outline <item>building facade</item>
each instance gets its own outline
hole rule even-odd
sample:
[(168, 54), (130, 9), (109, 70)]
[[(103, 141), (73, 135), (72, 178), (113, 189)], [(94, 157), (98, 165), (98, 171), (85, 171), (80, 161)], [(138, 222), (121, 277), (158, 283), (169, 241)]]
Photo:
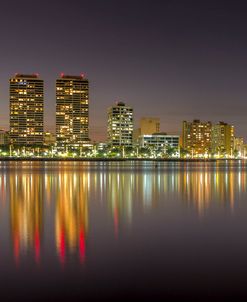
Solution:
[(245, 150), (245, 146), (243, 137), (234, 137), (234, 150), (235, 156), (244, 157), (246, 156)]
[(60, 78), (56, 80), (56, 139), (57, 147), (62, 149), (66, 147), (76, 147), (83, 146), (84, 144), (89, 142), (89, 83), (87, 79), (85, 79), (83, 75), (79, 76), (75, 76), (65, 75), (62, 74)]
[(9, 133), (4, 130), (0, 129), (0, 145), (8, 145), (9, 143)]
[(54, 146), (56, 142), (56, 137), (54, 133), (47, 131), (45, 132), (44, 133), (44, 145), (47, 146)]
[(139, 138), (139, 146), (142, 147), (151, 147), (149, 146), (156, 148), (156, 149), (169, 147), (176, 148), (178, 151), (179, 147), (179, 135), (169, 135), (165, 133), (156, 133), (158, 134), (146, 135), (141, 135)]
[(42, 80), (36, 74), (30, 75), (16, 74), (15, 77), (11, 78), (9, 82), (10, 84), (10, 134), (9, 132), (10, 139), (10, 143), (14, 145), (27, 146), (34, 146), (43, 144), (43, 124), (44, 118), (43, 114), (44, 110), (44, 84)]
[(182, 145), (185, 150), (192, 156), (200, 156), (210, 152), (211, 150), (211, 134), (212, 126), (211, 122), (202, 122), (199, 120), (195, 120), (191, 122), (185, 121), (183, 122), (182, 139)]
[(212, 133), (211, 137), (212, 145), (212, 152), (215, 154), (230, 156), (233, 156), (234, 148), (234, 126), (228, 124), (224, 122), (220, 122), (217, 124), (212, 126)]
[(140, 121), (140, 135), (152, 135), (154, 133), (159, 133), (160, 131), (160, 119), (158, 118), (146, 117), (142, 117)]
[(121, 102), (117, 102), (116, 105), (112, 106), (108, 109), (108, 125), (107, 129), (108, 139), (108, 143), (111, 147), (118, 146), (132, 146), (133, 136), (133, 108), (125, 105), (125, 103)]

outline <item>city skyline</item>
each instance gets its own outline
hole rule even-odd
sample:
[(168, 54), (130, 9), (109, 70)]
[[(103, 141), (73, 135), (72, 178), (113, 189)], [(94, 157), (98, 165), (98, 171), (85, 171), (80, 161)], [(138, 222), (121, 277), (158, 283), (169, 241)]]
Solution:
[[(92, 120), (89, 124), (89, 139), (92, 141), (107, 141), (107, 108), (103, 108), (106, 116), (105, 119), (106, 127), (103, 127), (104, 131), (103, 133), (103, 129), (100, 136), (94, 136), (92, 129), (95, 125), (92, 125)], [(139, 117), (138, 121), (135, 116), (133, 120), (134, 124), (134, 131), (138, 131), (141, 121), (146, 119), (150, 119), (159, 120), (164, 125), (164, 121), (157, 115), (152, 117), (147, 114)], [(47, 119), (47, 112), (43, 112), (44, 120), (44, 131), (50, 131), (56, 134), (56, 111), (55, 109), (54, 116), (54, 123), (52, 126), (46, 123)], [(57, 99), (56, 92), (56, 87), (58, 78), (69, 77), (74, 78), (72, 77), (84, 79), (88, 82), (84, 74), (76, 75), (67, 75), (63, 73), (59, 73), (61, 74), (57, 77), (55, 81), (55, 96), (54, 105), (56, 109), (56, 105), (56, 97)], [(182, 136), (183, 131), (182, 129), (182, 125), (185, 120), (184, 118), (178, 122), (180, 123), (176, 129), (177, 130), (166, 131), (168, 130), (161, 127), (160, 132), (170, 132), (168, 133)], [(19, 76), (23, 77), (27, 76), (40, 78), (45, 88), (46, 84), (42, 77), (39, 73), (25, 74), (21, 73), (17, 73), (8, 80), (10, 81)], [(5, 126), (0, 124), (1, 129), (6, 131), (10, 130), (9, 118), (8, 122)], [(216, 120), (218, 119), (204, 119), (205, 121), (209, 121), (213, 123), (222, 122), (222, 119)], [(242, 137), (245, 139), (246, 135), (240, 136), (238, 135), (239, 131), (237, 127), (236, 136), (238, 137)], [(9, 95), (9, 111), (11, 107), (11, 95)], [(191, 120), (201, 120), (198, 118), (192, 117)], [(91, 112), (91, 106), (90, 108), (91, 102), (89, 97), (89, 107)], [(122, 101), (116, 100), (114, 102), (115, 104)], [(46, 95), (47, 91), (44, 89), (43, 94)], [(44, 108), (46, 102), (44, 98)], [(113, 102), (108, 107), (108, 108), (112, 106)], [(89, 114), (89, 118), (91, 121), (90, 112)], [(133, 108), (131, 104), (129, 105)], [(137, 114), (138, 117), (138, 111)], [(136, 111), (135, 114), (136, 116)]]
[(245, 86), (247, 76), (246, 59), (247, 43), (246, 36), (245, 3), (235, 0), (234, 5), (229, 1), (209, 1), (202, 3), (191, 1), (184, 2), (180, 1), (155, 1), (151, 7), (147, 1), (116, 3), (112, 1), (88, 3), (73, 0), (69, 10), (65, 1), (42, 2), (41, 6), (34, 8), (30, 1), (26, 0), (18, 7), (15, 2), (4, 3), (0, 14), (2, 45), (0, 52), (2, 58), (0, 66), (0, 97), (1, 103), (0, 126), (7, 129), (9, 107), (8, 78), (17, 72), (29, 73), (38, 72), (45, 83), (45, 123), (50, 130), (55, 130), (55, 90), (54, 85), (57, 75), (61, 72), (68, 74), (77, 74), (84, 73), (91, 83), (91, 134), (92, 140), (102, 140), (106, 139), (107, 113), (102, 114), (104, 108), (109, 107), (115, 99), (132, 105), (136, 114), (136, 120), (143, 116), (156, 116), (161, 118), (161, 129), (171, 133), (179, 133), (182, 121), (196, 118), (215, 122), (221, 120), (238, 126), (237, 135), (246, 138), (247, 128), (245, 120), (247, 90)]
[(247, 244), (243, 233), (247, 224), (247, 2), (242, 0), (124, 0), (74, 0), (10, 1), (2, 0), (0, 12), (0, 236), (1, 297), (3, 301), (118, 301), (210, 301), (247, 300), (246, 282), (247, 270), (246, 262)]

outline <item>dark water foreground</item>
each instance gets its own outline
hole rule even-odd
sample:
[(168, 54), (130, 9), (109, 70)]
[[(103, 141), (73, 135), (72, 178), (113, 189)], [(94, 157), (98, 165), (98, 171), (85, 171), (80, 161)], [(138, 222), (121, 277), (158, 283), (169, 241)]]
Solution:
[(223, 162), (161, 162), (157, 164), (148, 162), (0, 162), (0, 293), (1, 301), (65, 301), (145, 301), (171, 301), (177, 297), (181, 300), (212, 301), (247, 299), (247, 165), (244, 161)]

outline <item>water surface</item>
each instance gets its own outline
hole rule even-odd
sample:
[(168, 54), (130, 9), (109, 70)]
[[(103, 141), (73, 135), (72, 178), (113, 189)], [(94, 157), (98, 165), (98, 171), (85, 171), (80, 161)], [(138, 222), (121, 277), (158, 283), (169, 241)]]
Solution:
[(129, 299), (144, 300), (160, 300), (176, 298), (195, 298), (199, 300), (208, 300), (215, 298), (247, 297), (246, 281), (247, 277), (247, 167), (245, 162), (240, 161), (187, 163), (183, 162), (161, 162), (157, 164), (148, 162), (0, 162), (0, 295), (7, 300), (51, 300), (66, 299), (70, 301), (82, 299), (86, 301), (107, 299), (117, 301)]

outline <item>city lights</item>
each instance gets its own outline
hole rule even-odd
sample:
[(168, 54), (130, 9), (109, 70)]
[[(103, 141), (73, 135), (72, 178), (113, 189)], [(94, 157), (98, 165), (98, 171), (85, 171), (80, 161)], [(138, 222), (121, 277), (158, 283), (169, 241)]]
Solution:
[(215, 125), (211, 121), (203, 122), (199, 120), (183, 121), (182, 126), (182, 135), (165, 133), (160, 128), (160, 119), (156, 117), (141, 117), (138, 128), (134, 128), (134, 112), (132, 107), (122, 102), (118, 102), (108, 109), (107, 132), (107, 140), (103, 142), (94, 142), (89, 139), (89, 81), (81, 75), (75, 76), (62, 74), (60, 78), (56, 80), (56, 133), (49, 131), (44, 131), (44, 116), (43, 112), (44, 102), (44, 82), (35, 74), (27, 75), (17, 74), (10, 81), (10, 131), (0, 130), (0, 158), (23, 158), (100, 159), (165, 159), (182, 159), (186, 160), (201, 159), (207, 160), (226, 159), (245, 159), (247, 154), (247, 147), (242, 137), (236, 137), (234, 126), (221, 121)]

